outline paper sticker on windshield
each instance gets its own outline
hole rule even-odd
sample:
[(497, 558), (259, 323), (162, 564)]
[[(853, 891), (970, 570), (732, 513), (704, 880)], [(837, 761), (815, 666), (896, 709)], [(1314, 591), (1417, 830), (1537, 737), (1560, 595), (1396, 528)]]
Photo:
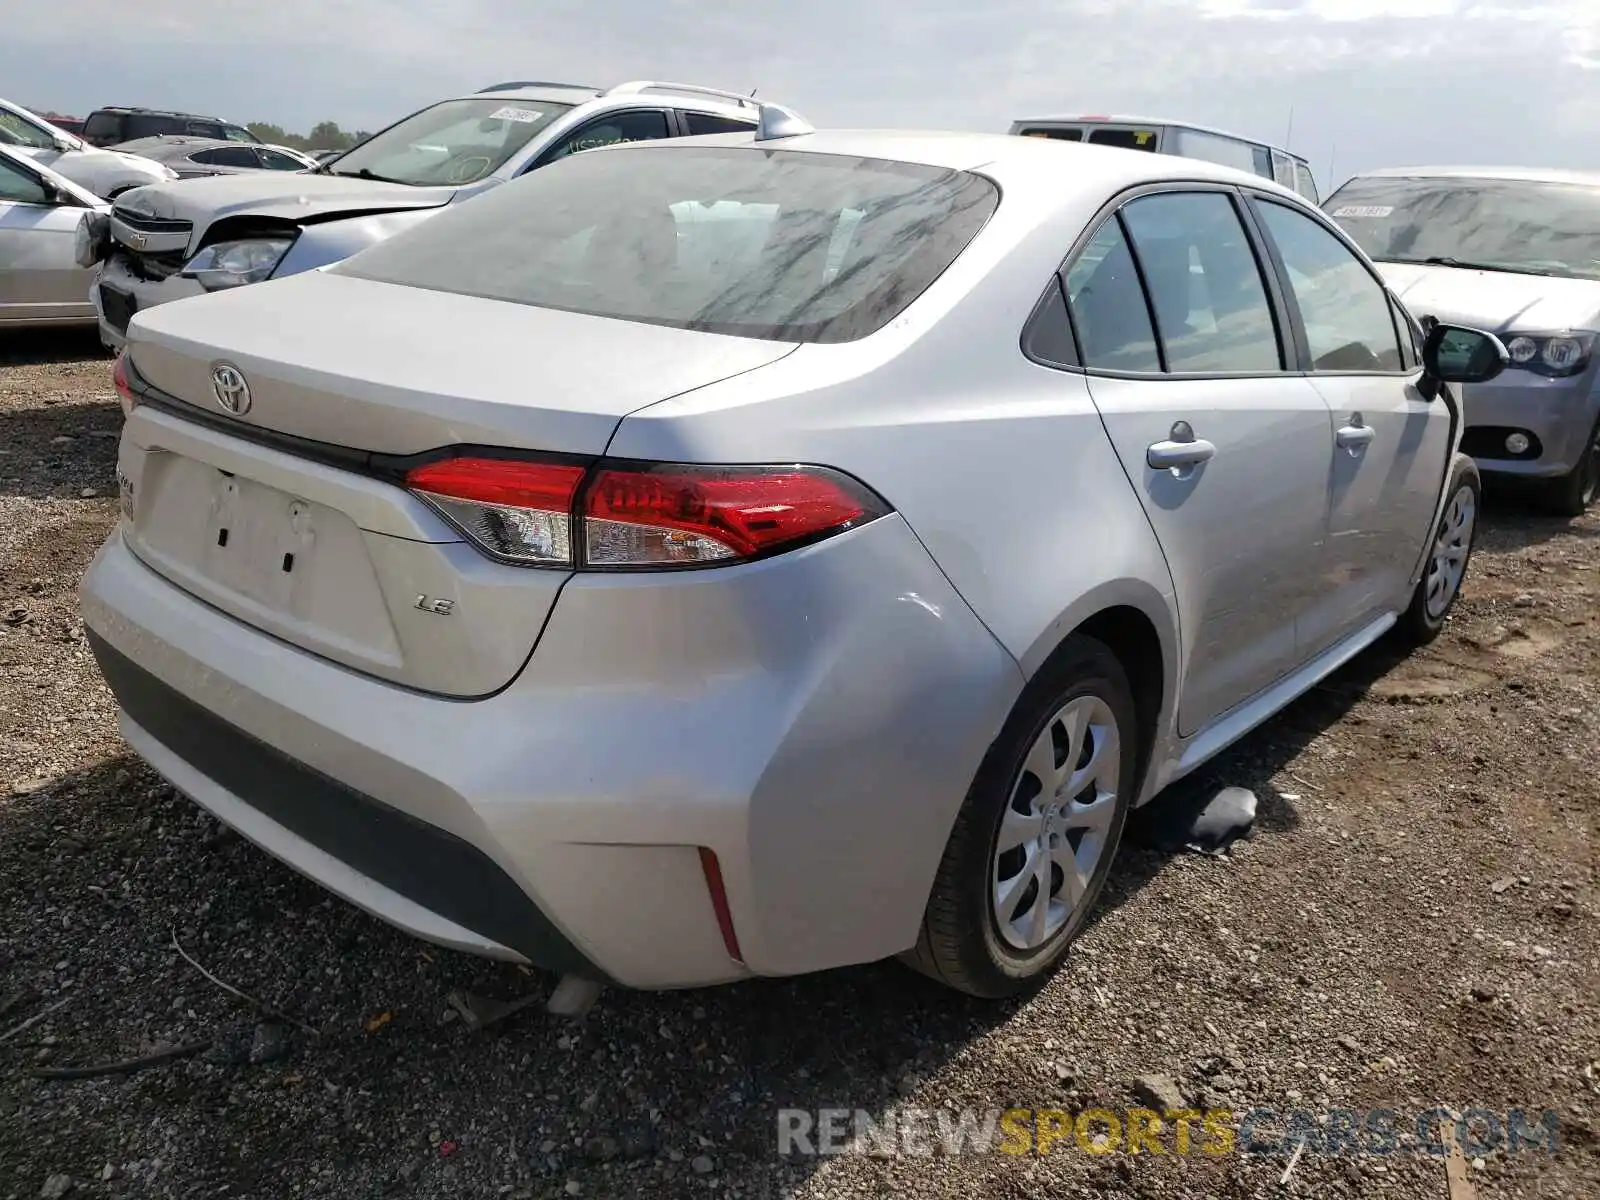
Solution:
[(1360, 206), (1343, 206), (1329, 214), (1334, 218), (1379, 219), (1390, 216), (1394, 210), (1392, 206)]
[(542, 119), (544, 115), (543, 111), (507, 106), (496, 110), (489, 115), (488, 119), (495, 120), (508, 120), (523, 123), (534, 123)]

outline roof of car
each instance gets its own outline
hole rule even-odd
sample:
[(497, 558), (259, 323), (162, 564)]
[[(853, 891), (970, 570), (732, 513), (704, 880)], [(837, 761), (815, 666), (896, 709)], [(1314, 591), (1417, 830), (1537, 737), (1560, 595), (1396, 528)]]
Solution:
[(1550, 183), (1567, 183), (1600, 186), (1600, 172), (1591, 172), (1529, 167), (1418, 166), (1383, 168), (1363, 172), (1354, 178), (1384, 177), (1389, 178), (1471, 178)]
[[(961, 170), (999, 172), (1021, 179), (1034, 172), (1044, 180), (1061, 180), (1069, 161), (1072, 181), (1118, 189), (1145, 181), (1178, 180), (1240, 184), (1292, 196), (1295, 192), (1254, 173), (1199, 160), (1099, 145), (990, 133), (926, 130), (831, 129), (758, 143), (761, 148), (884, 159)], [(751, 144), (747, 134), (723, 134), (635, 144), (656, 147), (714, 144), (737, 146)]]
[(600, 96), (599, 90), (575, 86), (554, 85), (504, 88), (475, 92), (458, 98), (467, 99), (476, 98), (539, 99), (572, 104), (582, 103)]
[(101, 113), (108, 113), (128, 115), (134, 114), (152, 116), (160, 116), (202, 120), (225, 124), (232, 124), (224, 118), (203, 114), (138, 106), (113, 105), (96, 108), (90, 115)]
[(178, 134), (180, 135), (158, 135), (132, 140), (118, 144), (118, 149), (148, 155), (152, 152), (166, 151), (190, 153), (196, 150), (229, 145), (244, 145), (240, 142), (199, 136)]
[(554, 83), (528, 83), (521, 86), (498, 86), (476, 92), (464, 98), (541, 100), (575, 105), (600, 101), (610, 101), (618, 104), (637, 103), (645, 96), (675, 107), (717, 112), (739, 110), (752, 120), (756, 117), (756, 100), (730, 91), (718, 94), (714, 89), (700, 89), (697, 85), (639, 80), (625, 83), (603, 90), (583, 85)]

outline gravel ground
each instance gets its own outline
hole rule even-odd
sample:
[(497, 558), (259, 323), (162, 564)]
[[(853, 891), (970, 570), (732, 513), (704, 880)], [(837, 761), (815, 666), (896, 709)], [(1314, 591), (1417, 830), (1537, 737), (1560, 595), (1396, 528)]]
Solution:
[[(1596, 874), (1600, 517), (1561, 522), (1492, 503), (1458, 614), (1435, 647), (1403, 661), (1372, 653), (1317, 689), (1218, 763), (1198, 785), (1244, 784), (1263, 800), (1254, 836), (1221, 859), (1128, 847), (1101, 915), (1057, 978), (1029, 1002), (989, 1007), (951, 994), (891, 964), (693, 994), (610, 994), (580, 1023), (553, 1019), (536, 1006), (476, 1034), (454, 1018), (444, 997), (455, 987), (503, 998), (548, 992), (549, 977), (426, 947), (364, 916), (221, 829), (129, 755), (78, 625), (75, 584), (115, 515), (113, 468), (119, 418), (106, 360), (89, 338), (0, 340), (0, 1034), (48, 1013), (0, 1044), (0, 1200), (57, 1195), (151, 1197), (839, 1196), (868, 1194), (1245, 1198), (1265, 1195), (1590, 1198), (1600, 1195), (1600, 900)], [(1150, 1075), (1197, 1107), (1396, 1109), (1402, 1131), (1432, 1105), (1558, 1112), (1559, 1151), (1484, 1154), (1449, 1191), (1447, 1162), (1419, 1153), (1299, 1157), (1250, 1155), (1089, 1155), (1068, 1140), (1048, 1155), (778, 1157), (776, 1109), (842, 1106), (883, 1115), (898, 1107), (1127, 1109)], [(207, 1052), (127, 1075), (76, 1081), (38, 1080), (30, 1069), (121, 1060), (209, 1037)], [(173, 949), (173, 936), (200, 965), (292, 1019), (275, 1023), (211, 983)]]

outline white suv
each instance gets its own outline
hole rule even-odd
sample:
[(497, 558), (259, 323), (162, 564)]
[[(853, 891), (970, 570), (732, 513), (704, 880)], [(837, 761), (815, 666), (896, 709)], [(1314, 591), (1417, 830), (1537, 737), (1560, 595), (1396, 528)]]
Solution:
[(44, 167), (103, 198), (112, 198), (134, 187), (176, 180), (176, 173), (160, 163), (132, 154), (98, 148), (76, 136), (51, 124), (25, 108), (0, 98), (0, 144), (28, 157)]
[(701, 86), (640, 80), (600, 90), (577, 85), (522, 81), (500, 84), (472, 95), (444, 100), (405, 118), (311, 172), (189, 180), (180, 184), (143, 188), (118, 200), (97, 253), (104, 260), (95, 294), (103, 342), (120, 348), (133, 312), (185, 297), (291, 275), (342, 259), (451, 205), (577, 151), (623, 142), (757, 130), (757, 101), (739, 93)]

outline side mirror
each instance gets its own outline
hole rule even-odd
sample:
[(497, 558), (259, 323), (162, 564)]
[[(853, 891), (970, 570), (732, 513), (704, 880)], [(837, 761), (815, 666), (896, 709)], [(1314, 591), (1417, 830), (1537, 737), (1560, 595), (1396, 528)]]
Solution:
[(1498, 376), (1510, 362), (1509, 353), (1499, 338), (1492, 333), (1467, 327), (1446, 324), (1430, 319), (1425, 322), (1426, 334), (1422, 354), (1425, 375), (1435, 381), (1444, 383), (1477, 384), (1489, 382)]
[(79, 148), (75, 143), (65, 138), (58, 137), (53, 139), (54, 147), (57, 151), (64, 154), (75, 151)]

